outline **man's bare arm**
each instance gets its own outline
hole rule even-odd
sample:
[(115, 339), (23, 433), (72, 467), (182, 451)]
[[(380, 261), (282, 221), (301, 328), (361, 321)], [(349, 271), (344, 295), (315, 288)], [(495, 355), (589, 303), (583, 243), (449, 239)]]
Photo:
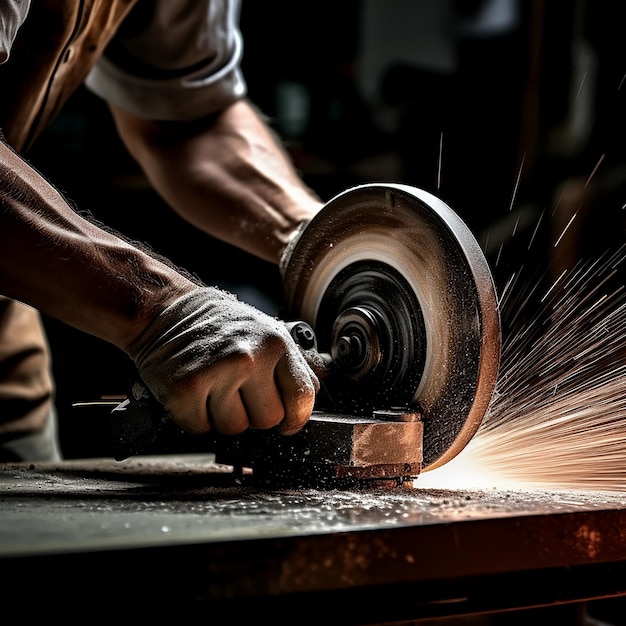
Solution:
[(137, 335), (152, 318), (170, 302), (189, 290), (194, 285), (173, 268), (104, 229), (74, 211), (63, 196), (34, 169), (4, 143), (0, 143), (0, 293), (27, 303), (75, 327), (106, 340), (122, 348)]
[(311, 218), (322, 206), (321, 201), (304, 185), (289, 157), (268, 126), (249, 102), (241, 99), (215, 116), (193, 122), (155, 122), (138, 118), (116, 107), (111, 108), (119, 132), (129, 150), (145, 171), (155, 189), (184, 218), (202, 230), (270, 262), (277, 263), (283, 250), (300, 223)]
[(77, 328), (110, 342), (128, 353), (149, 388), (183, 429), (200, 433), (215, 429), (231, 435), (249, 427), (266, 428), (279, 424), (285, 433), (298, 431), (310, 417), (319, 383), (286, 329), (285, 325), (218, 289), (195, 284), (176, 269), (77, 214), (51, 185), (6, 145), (0, 141), (0, 293), (25, 302)]

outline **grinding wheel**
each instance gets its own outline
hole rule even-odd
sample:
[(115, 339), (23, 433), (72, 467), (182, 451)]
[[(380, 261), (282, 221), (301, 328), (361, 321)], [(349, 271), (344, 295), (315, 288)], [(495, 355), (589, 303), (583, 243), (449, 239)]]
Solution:
[(330, 355), (331, 366), (322, 387), (316, 408), (343, 414), (369, 416), (375, 411), (408, 407), (420, 410), (424, 424), (424, 472), (442, 465), (458, 454), (475, 434), (490, 403), (496, 381), (500, 357), (500, 320), (495, 288), (489, 266), (475, 238), (460, 217), (440, 199), (420, 189), (400, 184), (366, 184), (349, 189), (335, 196), (303, 229), (284, 266), (283, 320), (303, 320), (315, 330), (318, 352)]

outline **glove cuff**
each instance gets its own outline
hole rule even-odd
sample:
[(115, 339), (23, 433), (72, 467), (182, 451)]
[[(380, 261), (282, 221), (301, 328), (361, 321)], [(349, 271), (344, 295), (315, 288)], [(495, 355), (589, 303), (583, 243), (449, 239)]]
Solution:
[(203, 346), (219, 347), (220, 336), (218, 318), (228, 304), (236, 301), (236, 297), (232, 294), (213, 287), (197, 287), (180, 297), (165, 308), (129, 346), (126, 351), (135, 364), (141, 376), (149, 387), (153, 387), (155, 381), (162, 379), (166, 380), (178, 378), (185, 371), (180, 371), (180, 357), (183, 352), (187, 352), (187, 360), (205, 360), (210, 358), (210, 350), (197, 350), (198, 354), (192, 355), (198, 347), (196, 340), (200, 325), (204, 327), (201, 331), (208, 334), (208, 340)]

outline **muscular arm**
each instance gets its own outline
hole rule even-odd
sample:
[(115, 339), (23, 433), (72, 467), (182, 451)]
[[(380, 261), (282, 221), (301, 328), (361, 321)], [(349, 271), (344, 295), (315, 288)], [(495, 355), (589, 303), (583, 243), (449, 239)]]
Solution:
[(195, 284), (174, 268), (77, 214), (57, 191), (0, 140), (0, 293), (31, 305), (75, 327), (103, 339), (126, 351), (135, 363), (144, 381), (181, 427), (193, 432), (206, 432), (214, 428), (223, 433), (238, 433), (251, 425), (261, 429), (279, 424), (284, 433), (296, 432), (310, 416), (319, 382), (282, 323), (217, 289)]
[(123, 348), (141, 332), (148, 322), (170, 302), (194, 286), (175, 270), (79, 215), (49, 183), (4, 143), (0, 142), (0, 293), (25, 302), (79, 329), (99, 337)]
[(192, 123), (155, 122), (141, 119), (114, 106), (111, 109), (119, 132), (130, 152), (141, 165), (154, 187), (173, 209), (195, 226), (208, 233), (270, 262), (277, 263), (289, 238), (301, 222), (311, 218), (321, 207), (321, 202), (302, 182), (287, 155), (256, 111), (246, 100), (240, 100), (215, 116)]

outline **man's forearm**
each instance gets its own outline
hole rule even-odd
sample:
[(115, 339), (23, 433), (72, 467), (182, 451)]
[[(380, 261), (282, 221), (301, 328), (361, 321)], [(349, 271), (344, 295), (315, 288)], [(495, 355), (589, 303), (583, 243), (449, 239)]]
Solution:
[(302, 182), (285, 151), (251, 105), (243, 99), (216, 116), (192, 123), (161, 123), (142, 120), (112, 106), (112, 111), (119, 131), (130, 151), (143, 168), (156, 190), (185, 219), (204, 231), (263, 259), (277, 264), (286, 244), (298, 225), (313, 216), (323, 204)]
[(123, 348), (139, 334), (150, 320), (171, 301), (192, 287), (192, 283), (174, 269), (76, 213), (59, 193), (7, 146), (0, 141), (0, 293), (31, 305), (54, 317)]

